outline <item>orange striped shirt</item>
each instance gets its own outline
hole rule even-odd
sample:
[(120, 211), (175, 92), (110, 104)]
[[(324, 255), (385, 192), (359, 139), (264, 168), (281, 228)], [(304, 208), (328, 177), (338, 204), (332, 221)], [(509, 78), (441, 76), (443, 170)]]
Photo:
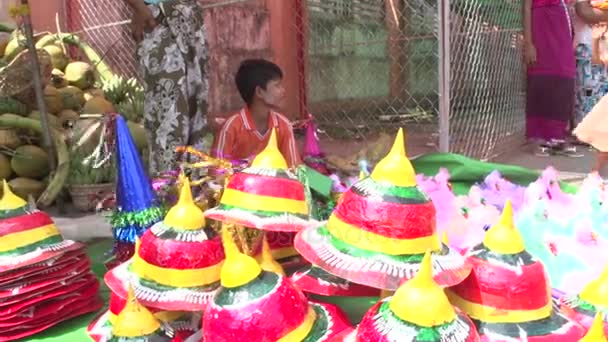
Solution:
[(301, 163), (300, 155), (298, 153), (291, 123), (286, 117), (276, 112), (271, 111), (268, 117), (268, 129), (266, 133), (262, 134), (257, 130), (249, 112), (247, 108), (243, 108), (240, 112), (230, 117), (226, 120), (218, 134), (216, 134), (213, 146), (212, 153), (216, 158), (235, 160), (251, 160), (264, 149), (268, 142), (270, 135), (271, 128), (275, 128), (277, 139), (279, 149), (285, 158), (290, 167), (295, 167)]

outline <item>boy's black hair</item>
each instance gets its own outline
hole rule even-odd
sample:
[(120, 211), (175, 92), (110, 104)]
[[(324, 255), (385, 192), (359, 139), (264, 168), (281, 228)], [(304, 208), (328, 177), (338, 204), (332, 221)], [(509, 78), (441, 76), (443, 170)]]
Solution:
[(279, 66), (272, 62), (262, 59), (247, 59), (241, 63), (235, 76), (235, 80), (236, 86), (242, 98), (246, 104), (251, 105), (255, 94), (256, 88), (259, 87), (265, 90), (268, 83), (273, 80), (279, 80), (283, 78), (283, 73)]

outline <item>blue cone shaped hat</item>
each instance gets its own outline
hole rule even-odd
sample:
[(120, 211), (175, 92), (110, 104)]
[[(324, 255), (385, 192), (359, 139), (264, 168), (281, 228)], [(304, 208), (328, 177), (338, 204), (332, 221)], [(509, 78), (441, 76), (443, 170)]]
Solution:
[(162, 220), (164, 213), (158, 203), (150, 182), (144, 170), (143, 164), (126, 122), (119, 114), (116, 118), (116, 156), (117, 170), (116, 193), (116, 209), (111, 218), (111, 222), (114, 237), (117, 243), (123, 243), (134, 244), (137, 238), (141, 236), (152, 225)]

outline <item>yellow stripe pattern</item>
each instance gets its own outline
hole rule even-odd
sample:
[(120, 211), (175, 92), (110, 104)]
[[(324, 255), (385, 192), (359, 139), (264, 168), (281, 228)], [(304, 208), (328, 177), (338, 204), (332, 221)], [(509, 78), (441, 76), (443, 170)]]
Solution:
[(300, 342), (304, 340), (308, 335), (311, 331), (314, 325), (316, 318), (316, 314), (312, 306), (309, 305), (309, 309), (303, 322), (296, 328), (278, 340), (277, 342)]
[(398, 239), (386, 237), (381, 235), (366, 231), (357, 227), (344, 222), (337, 217), (333, 215), (329, 219), (326, 228), (331, 235), (338, 239), (358, 248), (369, 251), (393, 255), (418, 254), (423, 254), (428, 250), (439, 250), (441, 246), (439, 236), (435, 233), (430, 236), (412, 239)]
[(5, 252), (24, 247), (34, 244), (54, 236), (60, 235), (60, 233), (54, 224), (49, 224), (44, 226), (10, 234), (0, 237), (0, 252)]
[(221, 204), (238, 207), (249, 210), (256, 211), (281, 212), (287, 212), (297, 214), (308, 215), (308, 208), (306, 202), (297, 200), (259, 195), (252, 194), (228, 188), (226, 188), (221, 198)]
[(223, 261), (215, 265), (199, 269), (175, 269), (158, 267), (147, 262), (140, 257), (138, 253), (135, 253), (132, 265), (134, 272), (143, 279), (150, 280), (162, 285), (174, 287), (193, 287), (206, 286), (214, 283), (220, 281), (220, 273), (223, 263)]

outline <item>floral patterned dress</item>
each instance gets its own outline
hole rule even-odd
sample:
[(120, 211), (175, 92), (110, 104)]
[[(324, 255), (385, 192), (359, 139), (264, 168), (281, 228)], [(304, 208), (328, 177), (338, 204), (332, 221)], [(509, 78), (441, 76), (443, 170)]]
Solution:
[(174, 149), (179, 146), (192, 146), (200, 149), (207, 129), (208, 91), (208, 80), (207, 73), (208, 51), (202, 11), (196, 0), (166, 0), (156, 4), (149, 4), (158, 24), (153, 31), (145, 34), (144, 38), (138, 47), (137, 54), (145, 89), (144, 121), (149, 147), (149, 164), (151, 177), (176, 168), (177, 158)]
[(592, 64), (592, 41), (593, 31), (592, 27), (584, 22), (578, 17), (574, 15), (574, 48), (576, 59), (576, 66), (577, 70), (575, 94), (575, 107), (573, 120), (574, 126), (581, 122), (583, 118), (587, 115), (608, 90), (608, 77), (605, 65)]

